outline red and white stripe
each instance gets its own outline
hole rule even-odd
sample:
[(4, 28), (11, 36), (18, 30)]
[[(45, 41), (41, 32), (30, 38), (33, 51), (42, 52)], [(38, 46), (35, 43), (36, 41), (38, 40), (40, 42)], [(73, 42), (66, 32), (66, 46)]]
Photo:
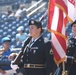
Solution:
[[(49, 5), (49, 11), (48, 11), (48, 26), (47, 27), (49, 31), (51, 31), (52, 32), (52, 38), (51, 41), (52, 41), (53, 51), (54, 53), (55, 60), (58, 65), (60, 62), (64, 61), (65, 58), (66, 56), (66, 39), (65, 38), (66, 37), (66, 30), (65, 29), (66, 29), (66, 25), (65, 26), (64, 19), (65, 19), (67, 13), (67, 8), (66, 8), (67, 7), (66, 4), (65, 4), (66, 2), (64, 2), (65, 0), (48, 0), (51, 1), (50, 3), (52, 4)], [(63, 1), (64, 3), (62, 3)], [(53, 1), (53, 4), (52, 1)], [(58, 1), (56, 2), (56, 1)], [(53, 5), (55, 5), (53, 6)], [(58, 5), (56, 6), (56, 5)], [(64, 5), (65, 5), (65, 6)], [(63, 6), (64, 6), (64, 7)]]
[[(64, 61), (64, 60), (66, 56), (66, 44), (65, 40), (61, 37), (53, 33), (52, 34), (52, 43), (54, 55), (55, 62), (58, 64)], [(63, 42), (63, 43), (62, 44), (62, 42)]]

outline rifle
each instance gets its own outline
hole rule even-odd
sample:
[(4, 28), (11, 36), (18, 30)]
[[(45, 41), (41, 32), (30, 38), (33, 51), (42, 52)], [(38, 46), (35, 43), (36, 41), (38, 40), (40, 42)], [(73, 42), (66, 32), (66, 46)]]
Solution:
[(29, 37), (25, 42), (23, 48), (22, 46), (21, 50), (14, 60), (13, 63), (14, 64), (18, 64), (20, 62), (21, 58), (22, 54), (23, 56), (24, 49), (26, 46), (30, 41), (32, 37)]
[(42, 22), (47, 14), (48, 12), (48, 10), (46, 10), (46, 11), (39, 20), (40, 21)]

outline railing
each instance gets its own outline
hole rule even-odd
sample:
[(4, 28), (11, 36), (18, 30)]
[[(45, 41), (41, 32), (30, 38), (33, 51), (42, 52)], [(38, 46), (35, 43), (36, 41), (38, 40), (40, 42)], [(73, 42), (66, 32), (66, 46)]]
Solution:
[[(28, 17), (32, 15), (38, 11), (39, 10), (43, 8), (43, 6), (44, 8), (47, 3), (44, 3), (43, 0), (41, 0), (35, 3), (35, 4), (31, 6), (27, 9), (26, 10), (27, 14), (28, 12), (27, 17)], [(30, 10), (30, 14), (29, 12)]]
[(42, 4), (42, 5), (37, 8), (27, 15), (27, 17), (31, 16), (33, 14), (38, 10), (47, 4), (45, 3)]
[(32, 8), (36, 6), (44, 0), (41, 0), (39, 1), (30, 7), (26, 10), (27, 12), (32, 9)]

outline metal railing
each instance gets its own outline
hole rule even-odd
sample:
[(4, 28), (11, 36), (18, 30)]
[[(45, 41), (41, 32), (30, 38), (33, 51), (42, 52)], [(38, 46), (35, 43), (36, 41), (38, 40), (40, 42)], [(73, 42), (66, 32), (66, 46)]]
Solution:
[(26, 16), (28, 17), (31, 16), (33, 14), (38, 10), (42, 8), (42, 7), (46, 5), (46, 3), (43, 3), (43, 4), (35, 9), (30, 13)]
[(26, 11), (28, 12), (30, 10), (34, 7), (36, 6), (44, 0), (41, 0), (39, 1), (33, 5), (29, 7)]
[[(27, 14), (27, 18), (28, 17), (32, 15), (38, 11), (39, 10), (43, 8), (43, 6), (44, 8), (47, 3), (45, 2), (42, 1), (44, 0), (41, 0), (39, 1), (33, 5), (31, 6), (27, 9), (26, 8), (26, 12), (29, 14)], [(30, 13), (28, 13), (29, 12), (30, 10)]]

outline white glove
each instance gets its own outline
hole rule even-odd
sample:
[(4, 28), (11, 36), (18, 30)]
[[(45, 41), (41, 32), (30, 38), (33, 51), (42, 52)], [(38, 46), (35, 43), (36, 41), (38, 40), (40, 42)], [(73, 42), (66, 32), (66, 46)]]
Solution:
[(12, 69), (15, 70), (19, 69), (18, 65), (12, 63), (14, 62), (12, 61), (10, 66), (11, 66)]

